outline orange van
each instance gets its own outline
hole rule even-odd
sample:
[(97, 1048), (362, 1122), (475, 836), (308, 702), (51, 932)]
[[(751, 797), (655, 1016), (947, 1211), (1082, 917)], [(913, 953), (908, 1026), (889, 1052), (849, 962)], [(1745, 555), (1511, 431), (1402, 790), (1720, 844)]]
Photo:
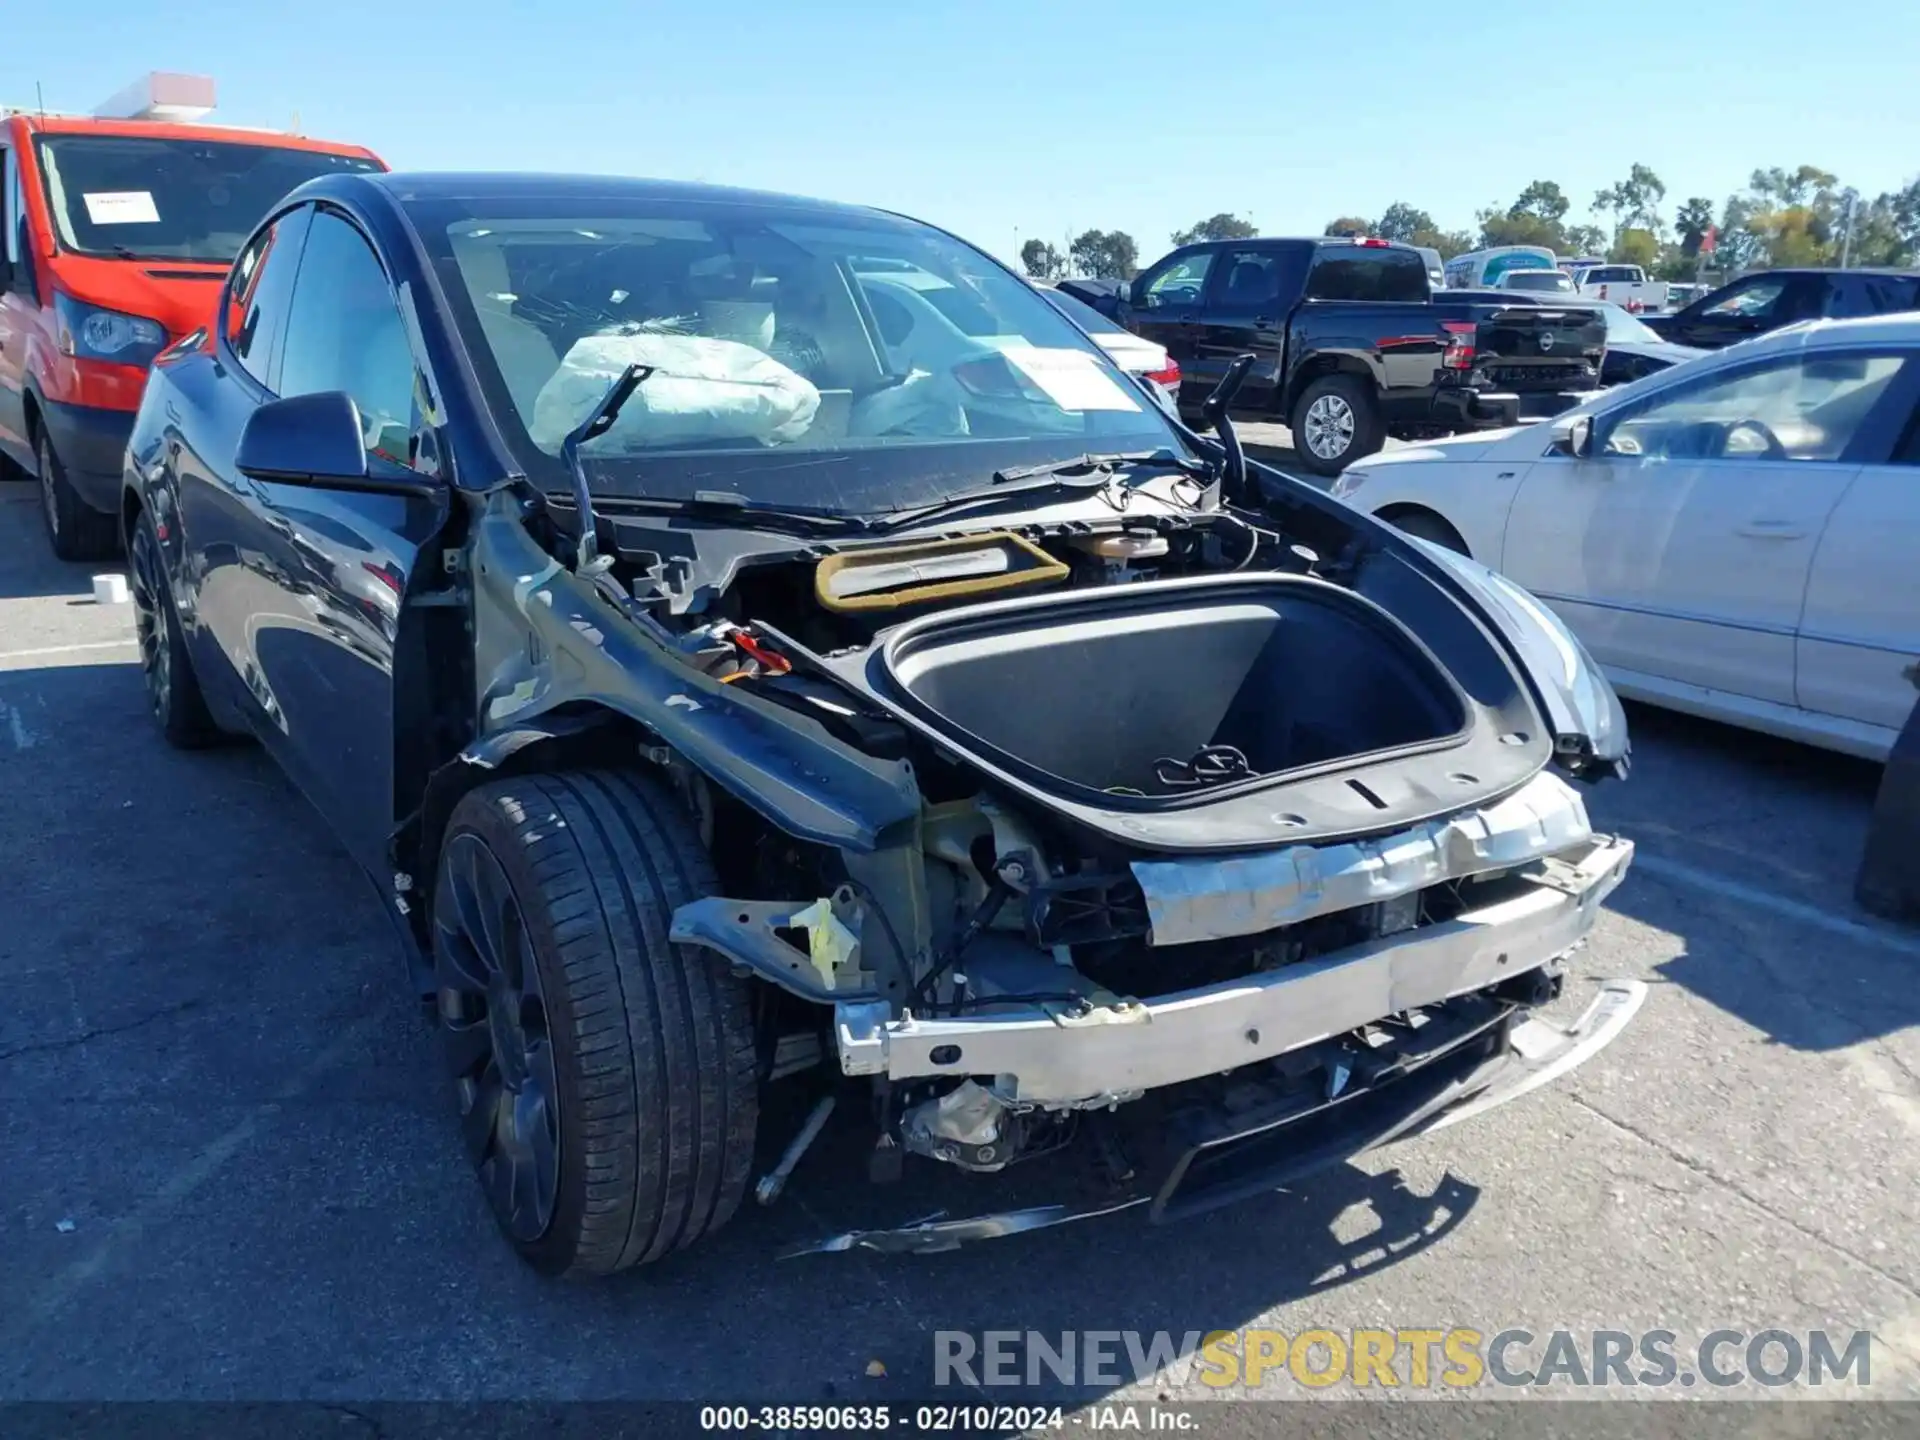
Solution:
[(197, 122), (212, 106), (212, 84), (203, 78), (154, 73), (86, 117), (0, 108), (0, 423), (0, 470), (14, 465), (39, 482), (45, 521), (55, 553), (70, 561), (105, 558), (118, 547), (116, 515), (124, 449), (151, 362), (165, 347), (212, 322), (222, 282), (238, 250), (275, 202), (300, 183), (327, 172), (387, 169), (381, 159), (363, 147)]

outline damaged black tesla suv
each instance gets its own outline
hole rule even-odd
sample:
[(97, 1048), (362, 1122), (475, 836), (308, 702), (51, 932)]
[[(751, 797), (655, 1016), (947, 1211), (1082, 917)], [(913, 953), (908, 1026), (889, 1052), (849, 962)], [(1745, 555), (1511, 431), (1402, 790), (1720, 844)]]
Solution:
[[(1627, 770), (1625, 721), (1608, 683), (1552, 612), (1492, 572), (1406, 536), (1243, 454), (1226, 413), (1241, 363), (1213, 395), (1211, 437), (1189, 431), (1007, 266), (932, 226), (870, 209), (695, 185), (553, 176), (328, 176), (291, 193), (242, 248), (212, 324), (158, 359), (128, 448), (122, 510), (149, 706), (171, 743), (257, 737), (373, 880), (436, 1025), (479, 1187), (510, 1244), (543, 1271), (594, 1275), (661, 1259), (853, 1153), (875, 1222), (805, 1248), (927, 1251), (1130, 1207), (1162, 1225), (1265, 1193), (1368, 1150), (1454, 1125), (1568, 1072), (1622, 1032), (1646, 991), (1568, 969), (1634, 852), (1589, 824), (1583, 789)], [(906, 1223), (902, 1188), (1020, 1165), (1076, 1167), (1054, 1202)]]

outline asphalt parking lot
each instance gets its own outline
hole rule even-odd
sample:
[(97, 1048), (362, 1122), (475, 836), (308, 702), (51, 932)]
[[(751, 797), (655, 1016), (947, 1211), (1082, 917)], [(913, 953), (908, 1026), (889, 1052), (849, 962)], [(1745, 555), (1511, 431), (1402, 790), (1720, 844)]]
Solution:
[[(172, 753), (148, 725), (126, 606), (95, 607), (86, 570), (50, 558), (27, 485), (0, 489), (0, 1151), (0, 1399), (851, 1398), (925, 1395), (936, 1330), (1436, 1327), (1876, 1332), (1869, 1394), (1920, 1398), (1920, 933), (1878, 926), (1849, 902), (1878, 774), (1875, 768), (1715, 726), (1636, 709), (1634, 778), (1591, 794), (1595, 820), (1638, 841), (1641, 857), (1583, 955), (1566, 1003), (1583, 1003), (1598, 976), (1644, 978), (1652, 997), (1624, 1038), (1572, 1077), (1488, 1116), (1173, 1231), (1115, 1218), (934, 1257), (776, 1256), (851, 1224), (924, 1215), (926, 1192), (874, 1198), (843, 1144), (810, 1154), (778, 1207), (747, 1213), (704, 1250), (598, 1286), (544, 1282), (511, 1258), (464, 1167), (431, 1033), (408, 997), (375, 900), (301, 800), (254, 749)], [(992, 1208), (1000, 1195), (968, 1185), (934, 1203)]]

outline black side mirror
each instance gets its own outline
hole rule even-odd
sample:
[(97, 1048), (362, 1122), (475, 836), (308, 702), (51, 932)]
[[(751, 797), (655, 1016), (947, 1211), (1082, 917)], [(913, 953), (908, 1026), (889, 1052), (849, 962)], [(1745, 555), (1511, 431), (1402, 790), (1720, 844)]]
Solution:
[(357, 403), (346, 392), (332, 391), (289, 397), (268, 402), (255, 410), (242, 430), (234, 465), (243, 474), (258, 481), (385, 494), (428, 495), (438, 492), (436, 482), (386, 460), (370, 464)]

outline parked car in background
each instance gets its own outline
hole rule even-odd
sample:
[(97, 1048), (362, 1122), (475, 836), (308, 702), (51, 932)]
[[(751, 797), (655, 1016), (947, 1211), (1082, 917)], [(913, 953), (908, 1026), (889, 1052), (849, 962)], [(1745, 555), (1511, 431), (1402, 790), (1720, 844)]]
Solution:
[[(315, 180), (265, 214), (207, 335), (157, 362), (130, 443), (124, 507), (147, 705), (167, 742), (257, 736), (372, 882), (441, 1033), (449, 1121), (504, 1242), (540, 1271), (592, 1276), (682, 1256), (756, 1198), (770, 1205), (833, 1108), (854, 1130), (805, 1166), (839, 1202), (864, 1177), (884, 1207), (907, 1166), (974, 1212), (819, 1240), (813, 1250), (925, 1251), (1126, 1209), (1175, 1225), (1376, 1148), (1481, 1114), (1570, 1071), (1618, 1037), (1646, 998), (1642, 980), (1607, 980), (1571, 1024), (1538, 1020), (1632, 860), (1632, 841), (1593, 831), (1582, 789), (1628, 770), (1622, 707), (1564, 626), (1481, 565), (1426, 549), (1305, 484), (1195, 443), (1033, 288), (954, 236), (891, 213), (734, 189), (599, 177), (379, 175)], [(943, 286), (986, 310), (987, 344), (955, 324)], [(337, 1018), (310, 1013), (284, 1044), (337, 1043)], [(363, 1072), (424, 1068), (368, 1036)], [(1027, 1209), (1050, 1165), (1069, 1204)], [(362, 603), (370, 564), (397, 603)], [(786, 1156), (760, 1172), (762, 1138)]]
[(1574, 268), (1570, 273), (1574, 285), (1582, 296), (1620, 304), (1631, 313), (1665, 309), (1670, 288), (1668, 282), (1650, 281), (1640, 265), (1602, 264), (1595, 266)]
[(42, 518), (55, 553), (68, 561), (104, 558), (116, 548), (121, 460), (150, 362), (168, 345), (210, 324), (218, 290), (241, 245), (266, 210), (292, 187), (320, 174), (384, 170), (382, 160), (365, 148), (281, 133), (181, 122), (213, 108), (213, 84), (204, 78), (156, 73), (84, 117), (33, 110), (0, 114), (0, 435), (0, 466), (10, 461), (40, 483)]
[(1491, 282), (1492, 288), (1507, 292), (1517, 291), (1550, 296), (1576, 296), (1579, 290), (1570, 276), (1557, 268), (1509, 269)]
[(1554, 252), (1544, 247), (1530, 246), (1503, 246), (1462, 254), (1444, 263), (1445, 284), (1451, 288), (1486, 288), (1496, 285), (1502, 275), (1517, 269), (1552, 270), (1557, 268)]
[(1920, 309), (1920, 269), (1773, 269), (1739, 277), (1675, 312), (1645, 317), (1647, 324), (1664, 338), (1702, 349), (1717, 349), (1801, 321), (1822, 318), (1850, 318)]
[(1920, 532), (1920, 316), (1898, 316), (1811, 324), (1760, 338), (1606, 392), (1556, 420), (1492, 438), (1462, 438), (1389, 452), (1349, 469), (1333, 487), (1338, 498), (1497, 569), (1560, 613), (1625, 695), (1875, 759), (1884, 759), (1916, 703), (1908, 672), (1920, 650), (1920, 586), (1914, 585), (1913, 537)]
[(1149, 266), (1123, 291), (1099, 300), (1125, 328), (1163, 345), (1181, 369), (1181, 410), (1192, 417), (1237, 356), (1249, 352), (1257, 358), (1234, 404), (1237, 416), (1289, 423), (1301, 467), (1332, 476), (1351, 460), (1379, 449), (1387, 435), (1407, 436), (1487, 427), (1566, 409), (1598, 383), (1605, 329), (1593, 315), (1508, 304), (1477, 304), (1430, 291), (1424, 260), (1412, 248), (1376, 239), (1324, 238), (1212, 241), (1181, 247)]
[(1081, 299), (1056, 287), (1036, 286), (1040, 294), (1089, 335), (1125, 371), (1140, 378), (1169, 413), (1177, 414), (1181, 375), (1180, 368), (1163, 346), (1128, 331)]
[(1706, 284), (1674, 282), (1668, 285), (1667, 303), (1663, 308), (1668, 311), (1680, 310), (1708, 292), (1712, 287)]

